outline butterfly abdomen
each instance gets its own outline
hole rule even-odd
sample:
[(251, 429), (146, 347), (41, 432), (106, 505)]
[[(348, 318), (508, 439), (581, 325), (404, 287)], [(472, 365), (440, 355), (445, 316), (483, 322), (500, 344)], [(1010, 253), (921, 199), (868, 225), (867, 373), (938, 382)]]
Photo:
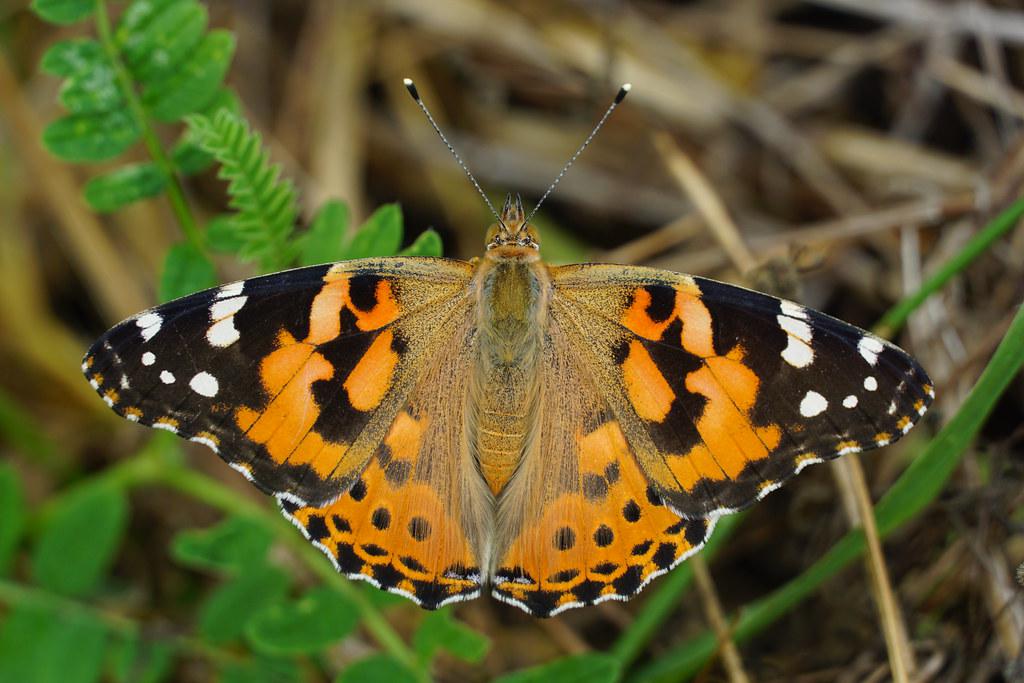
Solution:
[(517, 249), (508, 255), (496, 254), (482, 261), (475, 279), (478, 293), (478, 338), (477, 351), (470, 388), (467, 436), (483, 477), (494, 496), (501, 492), (513, 474), (532, 435), (539, 389), (537, 370), (546, 304), (548, 283), (537, 263), (526, 258)]

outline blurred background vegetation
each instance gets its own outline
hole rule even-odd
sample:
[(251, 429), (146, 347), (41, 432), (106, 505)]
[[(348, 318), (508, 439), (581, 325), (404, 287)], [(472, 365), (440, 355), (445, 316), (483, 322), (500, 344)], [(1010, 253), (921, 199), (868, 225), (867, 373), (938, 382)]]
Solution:
[[(689, 2), (297, 1), (68, 0), (8, 1), (0, 9), (0, 680), (81, 681), (630, 680), (889, 680), (974, 681), (1024, 680), (1024, 603), (1014, 571), (1024, 559), (1024, 384), (1016, 376), (1024, 359), (1024, 231), (1018, 225), (1024, 176), (1024, 11), (1012, 2), (917, 0), (700, 0)], [(897, 445), (860, 457), (883, 542), (869, 565), (857, 519), (858, 467), (816, 466), (745, 514), (725, 520), (702, 557), (657, 580), (632, 603), (603, 604), (540, 621), (486, 598), (433, 613), (342, 579), (249, 485), (209, 453), (116, 419), (79, 374), (80, 355), (92, 340), (116, 321), (175, 294), (297, 263), (406, 249), (466, 258), (479, 254), (490, 215), (400, 84), (411, 76), (442, 126), (495, 202), (510, 190), (534, 203), (625, 80), (634, 90), (537, 216), (547, 259), (649, 264), (768, 289), (891, 337), (920, 358), (940, 396), (925, 422)]]

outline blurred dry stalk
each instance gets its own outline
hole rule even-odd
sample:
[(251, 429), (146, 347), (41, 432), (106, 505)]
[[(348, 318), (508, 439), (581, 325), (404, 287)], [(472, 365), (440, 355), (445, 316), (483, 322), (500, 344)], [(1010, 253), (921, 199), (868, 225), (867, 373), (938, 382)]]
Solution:
[[(541, 217), (546, 249), (564, 261), (603, 257), (737, 280), (757, 263), (782, 262), (799, 278), (799, 299), (866, 327), (1024, 188), (1024, 12), (1006, 3), (876, 0), (590, 3), (493, 2), (489, 0), (301, 2), (212, 3), (213, 23), (240, 31), (239, 56), (231, 80), (275, 154), (302, 188), (307, 217), (325, 197), (343, 197), (359, 219), (380, 202), (401, 199), (411, 234), (434, 224), (452, 256), (477, 255), (488, 214), (401, 89), (400, 77), (411, 75), (486, 189), (537, 198), (623, 80), (634, 83), (632, 95), (554, 194)], [(66, 442), (83, 469), (104, 465), (106, 432), (84, 429), (104, 414), (77, 373), (80, 349), (110, 323), (149, 304), (159, 258), (174, 229), (161, 205), (111, 219), (90, 214), (77, 196), (85, 174), (47, 157), (37, 145), (39, 123), (55, 118), (54, 80), (37, 73), (40, 52), (63, 32), (45, 27), (22, 10), (5, 10), (0, 19), (11, 25), (0, 62), (0, 162), (5, 190), (0, 193), (3, 385), (58, 436), (86, 433)], [(1024, 560), (1022, 432), (1024, 390), (1017, 384), (987, 430), (986, 476), (958, 478), (947, 493), (948, 503), (887, 544), (885, 559), (920, 663), (917, 680), (983, 680), (1018, 656), (1024, 609), (1011, 569)], [(953, 413), (1004, 329), (1024, 290), (1024, 233), (1019, 229), (916, 315), (901, 342), (911, 347), (941, 388), (936, 415)], [(828, 477), (814, 468), (757, 508), (711, 570), (726, 613), (805, 568), (844, 526)], [(826, 595), (739, 651), (752, 679), (788, 679), (797, 674), (887, 676), (886, 653), (863, 572), (847, 573), (840, 601)], [(638, 606), (573, 611), (543, 625), (481, 600), (460, 613), (498, 643), (480, 671), (452, 661), (441, 678), (493, 676), (564, 652), (605, 648)], [(874, 498), (888, 486), (914, 452), (913, 441), (863, 458)], [(656, 655), (704, 624), (701, 609), (681, 606), (649, 648)], [(684, 196), (660, 159), (666, 138), (685, 149), (695, 196)], [(219, 188), (209, 176), (189, 187), (200, 213), (216, 214)], [(952, 516), (962, 525), (951, 538)]]

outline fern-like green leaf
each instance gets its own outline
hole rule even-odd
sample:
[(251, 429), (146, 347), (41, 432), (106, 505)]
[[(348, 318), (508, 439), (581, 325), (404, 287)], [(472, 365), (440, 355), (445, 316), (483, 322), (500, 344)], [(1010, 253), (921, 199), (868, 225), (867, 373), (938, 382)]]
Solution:
[(242, 246), (239, 250), (240, 259), (259, 260), (266, 270), (282, 266), (290, 261), (288, 242), (294, 228), (298, 210), (296, 190), (291, 182), (281, 178), (280, 165), (270, 163), (269, 153), (263, 148), (259, 134), (251, 131), (245, 121), (226, 110), (219, 110), (211, 118), (197, 114), (187, 118), (192, 139), (221, 164), (220, 177), (228, 181), (229, 206), (236, 211), (231, 222)]

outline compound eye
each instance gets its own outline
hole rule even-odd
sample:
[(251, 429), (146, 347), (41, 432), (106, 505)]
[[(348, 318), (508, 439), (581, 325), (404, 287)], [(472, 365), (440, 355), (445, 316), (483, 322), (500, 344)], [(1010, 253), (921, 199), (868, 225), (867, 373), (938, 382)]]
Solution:
[(497, 238), (500, 233), (500, 227), (496, 224), (492, 224), (488, 229), (486, 233), (486, 239), (485, 243), (488, 247), (497, 244)]
[(520, 244), (531, 244), (539, 246), (539, 234), (532, 224), (528, 224), (520, 230), (519, 238)]

